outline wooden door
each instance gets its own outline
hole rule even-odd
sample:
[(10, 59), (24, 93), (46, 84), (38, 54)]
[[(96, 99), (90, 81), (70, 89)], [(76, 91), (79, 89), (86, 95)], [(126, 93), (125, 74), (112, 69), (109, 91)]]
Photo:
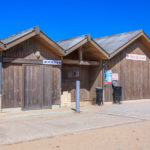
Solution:
[(24, 93), (23, 94), (24, 108), (27, 109), (46, 108), (50, 108), (53, 106), (51, 105), (56, 105), (60, 104), (60, 86), (61, 78), (60, 73), (60, 69), (58, 66), (44, 65), (24, 65), (23, 70), (24, 79), (23, 82), (23, 88)]
[(52, 66), (43, 66), (43, 107), (51, 107), (53, 99), (53, 88), (54, 90), (53, 83), (53, 73)]
[[(23, 88), (24, 94), (23, 93), (24, 98), (24, 108), (32, 109), (37, 108), (41, 108), (42, 106), (42, 93), (43, 95), (42, 87), (40, 87), (43, 85), (42, 78), (41, 74), (42, 66), (38, 65), (26, 65), (23, 67), (23, 71), (24, 79), (23, 78), (24, 86)], [(42, 85), (41, 84), (42, 82)]]
[(52, 66), (47, 65), (43, 66), (43, 76), (44, 78), (43, 83), (44, 81), (43, 85), (43, 89), (44, 87), (43, 92), (44, 92), (43, 97), (44, 95), (43, 102), (43, 106), (47, 107), (48, 106), (55, 105), (59, 105), (60, 103), (60, 93), (61, 95), (60, 90), (61, 90), (60, 86), (61, 81), (60, 78), (61, 80), (60, 72), (60, 68), (57, 66)]

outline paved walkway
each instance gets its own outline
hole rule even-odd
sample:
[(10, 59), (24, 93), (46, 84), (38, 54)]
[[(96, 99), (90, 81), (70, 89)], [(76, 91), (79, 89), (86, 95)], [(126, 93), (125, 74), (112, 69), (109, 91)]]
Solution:
[(97, 106), (95, 110), (93, 110), (93, 106), (91, 111), (83, 112), (79, 114), (77, 113), (71, 113), (67, 115), (62, 115), (58, 117), (52, 117), (50, 116), (45, 118), (41, 118), (22, 120), (13, 120), (2, 122), (0, 124), (0, 145), (7, 144), (15, 143), (37, 139), (43, 138), (72, 133), (78, 131), (88, 130), (93, 129), (106, 127), (119, 125), (122, 124), (127, 124), (135, 122), (140, 122), (144, 120), (150, 120), (150, 103), (140, 103), (142, 104), (126, 105), (128, 104), (116, 105), (106, 106), (98, 108)]

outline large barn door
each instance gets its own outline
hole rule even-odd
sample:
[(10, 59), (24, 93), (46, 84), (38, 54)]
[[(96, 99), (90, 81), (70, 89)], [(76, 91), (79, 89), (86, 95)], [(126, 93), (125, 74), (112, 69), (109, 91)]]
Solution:
[(23, 70), (24, 79), (23, 82), (23, 90), (24, 108), (27, 109), (46, 108), (51, 108), (52, 106), (52, 104), (59, 104), (60, 98), (60, 72), (59, 67), (55, 66), (45, 65), (24, 65)]

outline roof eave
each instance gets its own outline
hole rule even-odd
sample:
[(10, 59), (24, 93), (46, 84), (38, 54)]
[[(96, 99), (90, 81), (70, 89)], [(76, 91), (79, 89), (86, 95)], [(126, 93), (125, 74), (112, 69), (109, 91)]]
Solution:
[(97, 42), (92, 39), (89, 41), (95, 48), (97, 48), (99, 52), (103, 55), (103, 59), (109, 59), (109, 55), (102, 47), (97, 44)]
[(70, 48), (65, 51), (65, 56), (71, 53), (75, 50), (82, 46), (83, 45), (88, 42), (88, 38), (86, 38), (84, 39), (78, 43), (74, 45), (74, 46)]
[(24, 41), (36, 35), (37, 35), (37, 31), (35, 29), (34, 31), (23, 36), (22, 37), (15, 40), (9, 43), (5, 44), (4, 45), (4, 49), (2, 50), (6, 50)]

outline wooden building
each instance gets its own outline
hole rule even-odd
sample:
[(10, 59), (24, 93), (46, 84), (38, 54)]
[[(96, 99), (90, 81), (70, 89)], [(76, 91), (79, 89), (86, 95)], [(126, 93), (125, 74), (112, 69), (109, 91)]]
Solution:
[[(39, 27), (34, 27), (36, 28), (29, 29), (1, 40), (3, 44), (1, 55), (1, 65), (2, 63), (1, 74), (2, 83), (1, 102), (2, 108), (17, 108), (19, 107), (23, 109), (33, 109), (46, 108), (50, 108), (54, 105), (60, 104), (61, 86), (61, 63), (56, 64), (61, 60), (61, 56), (63, 56), (63, 49), (48, 37), (41, 31), (40, 31)], [(46, 65), (42, 62), (45, 60), (55, 60), (53, 63)]]
[(76, 80), (80, 80), (80, 101), (82, 102), (86, 102), (86, 101), (94, 103), (96, 99), (96, 95), (95, 88), (98, 87), (102, 87), (102, 60), (107, 58), (107, 54), (101, 48), (91, 37), (89, 34), (69, 39), (64, 40), (57, 42), (60, 46), (64, 49), (65, 55), (63, 58), (62, 71), (62, 92), (67, 91), (72, 94), (71, 95), (71, 101), (75, 103), (75, 95), (76, 91), (75, 87), (76, 83)]
[[(35, 27), (0, 40), (0, 108), (13, 108), (32, 109), (51, 108), (55, 105), (59, 106), (63, 103), (64, 99), (71, 102), (75, 102), (75, 81), (79, 79), (81, 83), (80, 92), (80, 96), (81, 102), (86, 102), (86, 101), (94, 103), (96, 98), (95, 88), (98, 86), (103, 88), (104, 94), (104, 101), (113, 101), (112, 93), (113, 93), (112, 85), (110, 84), (105, 85), (104, 74), (108, 70), (117, 75), (118, 84), (123, 88), (123, 100), (146, 99), (150, 99), (150, 40), (143, 30), (139, 30), (100, 38), (92, 39), (89, 34), (55, 42), (42, 32), (39, 27)], [(66, 91), (68, 95), (64, 95)], [(69, 94), (70, 94), (70, 98), (67, 98)]]
[[(103, 61), (104, 69), (107, 70), (111, 70), (113, 75), (113, 73), (118, 75), (118, 79), (117, 80), (118, 84), (122, 87), (122, 100), (127, 100), (150, 99), (150, 41), (149, 37), (145, 34), (143, 30), (138, 30), (136, 31), (135, 31), (119, 34), (114, 35), (95, 39), (96, 42), (107, 52), (109, 57), (108, 59)], [(113, 85), (109, 84), (108, 85), (104, 85), (104, 100), (107, 101), (112, 101), (113, 99), (113, 91), (112, 86)]]

